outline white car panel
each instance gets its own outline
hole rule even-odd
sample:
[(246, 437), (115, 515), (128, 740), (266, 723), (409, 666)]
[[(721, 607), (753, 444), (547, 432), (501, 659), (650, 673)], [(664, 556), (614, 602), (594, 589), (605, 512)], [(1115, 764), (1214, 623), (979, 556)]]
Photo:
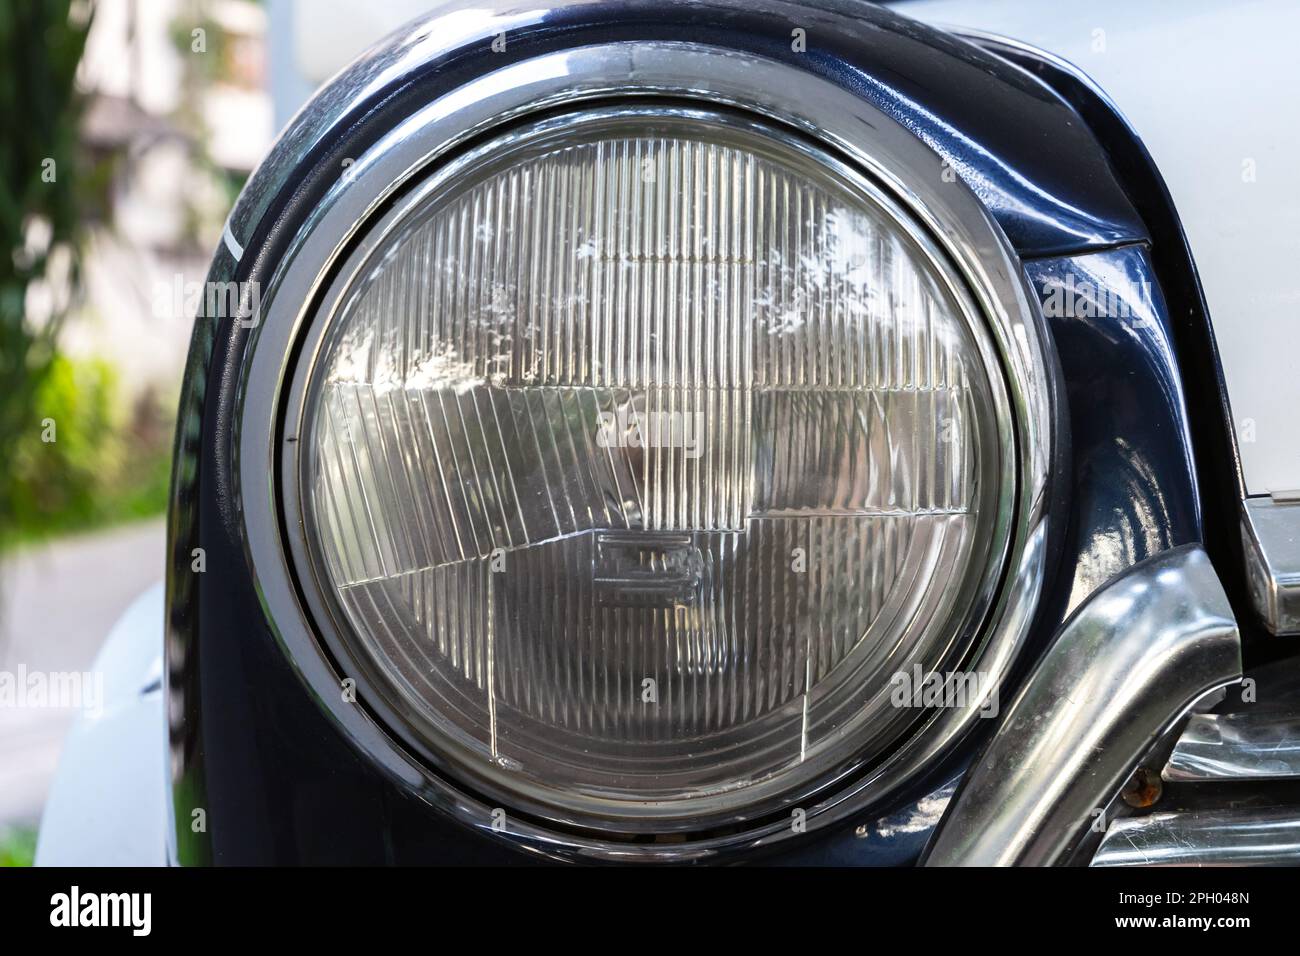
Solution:
[(167, 770), (167, 735), (163, 665), (164, 587), (160, 582), (138, 598), (114, 626), (93, 665), (93, 672), (103, 676), (103, 705), (99, 713), (79, 715), (67, 737), (41, 820), (35, 860), (37, 866), (165, 866), (169, 820)]
[[(1300, 4), (1292, 0), (1183, 0), (1173, 3), (1097, 0), (1076, 4), (1045, 4), (1038, 0), (916, 0), (896, 6), (897, 11), (937, 25), (969, 27), (1026, 42), (1068, 60), (1089, 75), (1118, 105), (1146, 145), (1168, 185), (1188, 237), (1205, 292), (1220, 351), (1249, 495), (1300, 490), (1300, 216), (1300, 194), (1294, 159), (1300, 152), (1300, 70), (1296, 67), (1295, 37), (1300, 34)], [(1187, 382), (1188, 389), (1210, 387), (1209, 383)]]

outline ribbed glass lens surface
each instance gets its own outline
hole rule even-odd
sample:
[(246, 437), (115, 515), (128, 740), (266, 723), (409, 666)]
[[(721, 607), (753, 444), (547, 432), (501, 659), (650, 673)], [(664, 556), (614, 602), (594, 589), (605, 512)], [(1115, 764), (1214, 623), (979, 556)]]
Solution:
[(373, 664), (385, 694), (435, 752), (477, 779), (539, 805), (628, 827), (675, 826), (766, 805), (884, 752), (919, 716), (891, 704), (891, 676), (943, 666), (969, 635), (996, 552), (1002, 471), (996, 417), (1004, 395), (987, 365), (990, 346), (918, 243), (860, 181), (760, 128), (693, 117), (612, 115), (502, 140), (440, 177), (354, 269), (356, 278), (331, 317), (307, 386), (301, 490), (312, 562), (341, 622)]

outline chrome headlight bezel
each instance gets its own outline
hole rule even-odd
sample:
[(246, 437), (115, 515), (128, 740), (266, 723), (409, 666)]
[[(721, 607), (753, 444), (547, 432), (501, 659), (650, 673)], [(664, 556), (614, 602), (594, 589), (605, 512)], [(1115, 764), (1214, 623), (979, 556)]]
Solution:
[[(569, 812), (590, 828), (623, 833), (697, 832), (734, 823), (739, 813), (756, 818), (810, 799), (830, 781), (852, 775), (890, 749), (881, 741), (851, 736), (846, 725), (836, 725), (834, 736), (842, 742), (830, 752), (800, 754), (798, 775), (809, 778), (800, 786), (783, 785), (781, 778), (660, 801), (641, 795), (635, 802), (637, 820), (618, 815), (619, 804), (609, 791), (581, 800), (558, 786), (527, 781), (528, 771), (508, 771), (445, 736), (439, 724), (421, 713), (426, 701), (396, 685), (390, 668), (416, 664), (418, 644), (395, 652), (405, 663), (378, 663), (358, 645), (374, 643), (349, 624), (349, 614), (321, 554), (322, 518), (313, 507), (311, 478), (318, 470), (316, 442), (322, 368), (357, 290), (410, 220), (430, 199), (466, 180), (474, 166), (543, 142), (582, 140), (583, 132), (612, 124), (643, 130), (665, 122), (689, 124), (692, 128), (769, 138), (871, 201), (923, 254), (962, 313), (965, 326), (984, 328), (979, 309), (952, 273), (942, 252), (904, 210), (868, 179), (800, 134), (720, 109), (656, 99), (625, 105), (588, 104), (535, 121), (525, 120), (449, 158), (397, 200), (360, 237), (320, 299), (316, 316), (304, 330), (287, 397), (282, 429), (297, 438), (282, 455), (280, 484), (286, 518), (305, 532), (287, 538), (302, 593), (325, 644), (346, 673), (365, 683), (367, 702), (384, 695), (384, 723), (427, 762), (454, 766), (454, 775), (494, 801), (560, 823)], [(979, 496), (989, 506), (975, 559), (959, 583), (945, 577), (942, 590), (952, 595), (961, 626), (951, 635), (946, 627), (918, 628), (938, 657), (923, 669), (945, 673), (958, 664), (976, 638), (1003, 572), (1015, 488), (1014, 435), (1000, 362), (987, 335), (972, 339), (971, 363), (988, 371), (989, 398), (996, 408), (988, 443), (990, 467), (1005, 478), (1000, 485), (991, 481)], [(890, 687), (883, 681), (859, 686), (867, 699), (877, 698), (874, 712), (863, 701), (854, 721), (904, 738), (925, 715), (924, 708), (895, 708), (887, 702)], [(366, 509), (372, 520), (380, 523), (376, 503)], [(383, 632), (402, 630), (391, 623), (394, 607)], [(508, 664), (497, 651), (498, 674)], [(690, 749), (707, 746), (697, 739)]]
[[(1014, 415), (1003, 424), (1017, 482), (1005, 513), (1006, 571), (987, 585), (997, 592), (982, 632), (962, 665), (1000, 683), (1025, 636), (1042, 581), (1046, 520), (1044, 492), (1052, 439), (1047, 345), (1040, 318), (1024, 288), (1019, 263), (978, 199), (961, 181), (945, 173), (938, 156), (894, 120), (838, 87), (792, 67), (689, 43), (599, 45), (547, 56), (490, 73), (429, 105), (349, 164), (289, 249), (265, 295), (239, 402), (238, 431), (239, 493), (249, 554), (271, 625), (308, 685), (359, 746), (401, 779), (471, 824), (493, 830), (493, 803), (467, 793), (457, 775), (431, 753), (418, 756), (389, 732), (397, 717), (386, 713), (357, 673), (359, 696), (378, 717), (339, 694), (339, 642), (314, 636), (326, 617), (293, 571), (303, 567), (296, 491), (282, 477), (293, 473), (299, 411), (289, 379), (319, 300), (330, 293), (331, 276), (364, 227), (369, 242), (381, 231), (370, 228), (398, 193), (471, 141), (531, 113), (616, 97), (620, 103), (638, 95), (723, 105), (802, 130), (859, 169), (928, 233), (926, 239), (948, 263), (942, 274), (960, 282), (983, 314), (997, 346)], [(979, 716), (975, 708), (936, 712), (882, 763), (809, 797), (804, 810), (809, 830), (891, 794), (952, 746)], [(787, 815), (723, 835), (700, 833), (687, 843), (633, 844), (591, 834), (591, 822), (552, 815), (544, 826), (514, 818), (505, 831), (521, 843), (555, 852), (623, 858), (690, 858), (731, 846), (766, 843), (792, 833)]]

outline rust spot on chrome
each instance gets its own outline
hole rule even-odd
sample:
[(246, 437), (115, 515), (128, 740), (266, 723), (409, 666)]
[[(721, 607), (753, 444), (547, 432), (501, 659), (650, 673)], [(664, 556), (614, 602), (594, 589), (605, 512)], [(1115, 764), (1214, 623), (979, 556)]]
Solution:
[(1145, 809), (1151, 807), (1159, 801), (1162, 795), (1163, 787), (1159, 774), (1147, 767), (1140, 767), (1132, 776), (1121, 792), (1121, 797), (1127, 805), (1136, 809)]

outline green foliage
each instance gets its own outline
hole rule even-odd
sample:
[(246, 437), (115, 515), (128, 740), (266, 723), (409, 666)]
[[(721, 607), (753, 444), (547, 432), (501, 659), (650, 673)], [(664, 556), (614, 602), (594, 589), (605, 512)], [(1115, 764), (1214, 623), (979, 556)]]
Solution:
[(37, 835), (35, 830), (27, 827), (15, 828), (0, 827), (0, 867), (27, 867), (33, 864)]
[[(0, 112), (6, 131), (0, 142), (0, 476), (11, 469), (18, 444), (39, 430), (35, 399), (54, 358), (60, 316), (57, 309), (37, 324), (26, 313), (29, 287), (47, 277), (51, 257), (62, 250), (70, 264), (65, 292), (76, 290), (75, 243), (80, 211), (77, 170), (80, 105), (73, 83), (89, 24), (88, 5), (67, 0), (25, 0), (0, 4)], [(0, 536), (15, 520), (10, 496), (0, 500)]]
[(0, 535), (0, 548), (53, 533), (81, 530), (164, 512), (168, 488), (170, 422), (156, 396), (146, 394), (133, 409), (121, 408), (115, 370), (102, 360), (74, 361), (56, 354), (40, 384), (34, 404), (43, 418), (15, 443), (9, 470), (0, 479), (0, 507), (13, 517)]
[(101, 361), (77, 364), (57, 355), (40, 383), (36, 405), (42, 417), (39, 428), (32, 428), (15, 444), (7, 506), (14, 517), (14, 527), (30, 526), (39, 514), (47, 525), (55, 522), (85, 523), (95, 507), (95, 489), (98, 475), (115, 472), (120, 467), (121, 449), (117, 439), (112, 402), (117, 387), (113, 370)]

